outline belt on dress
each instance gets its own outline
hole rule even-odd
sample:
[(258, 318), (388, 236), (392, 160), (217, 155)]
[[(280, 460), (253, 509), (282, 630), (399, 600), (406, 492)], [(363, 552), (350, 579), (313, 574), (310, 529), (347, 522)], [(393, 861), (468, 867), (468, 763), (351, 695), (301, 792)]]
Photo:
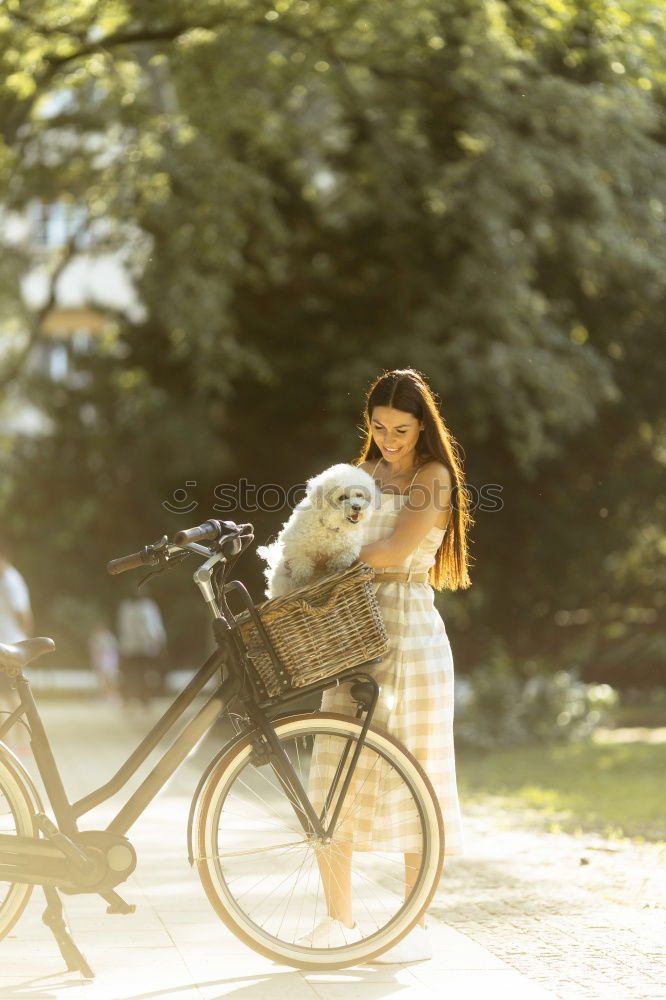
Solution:
[(374, 569), (375, 577), (373, 582), (382, 583), (394, 582), (427, 584), (429, 572), (414, 572), (410, 571), (404, 572), (383, 571), (382, 569)]

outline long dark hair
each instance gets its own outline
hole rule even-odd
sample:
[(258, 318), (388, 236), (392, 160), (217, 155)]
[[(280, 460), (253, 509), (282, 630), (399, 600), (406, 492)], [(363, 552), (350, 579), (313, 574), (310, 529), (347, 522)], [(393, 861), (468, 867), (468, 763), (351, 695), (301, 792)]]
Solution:
[(371, 426), (371, 415), (376, 406), (386, 406), (411, 414), (424, 425), (416, 444), (417, 461), (420, 466), (434, 459), (449, 468), (452, 480), (451, 504), (452, 514), (429, 577), (429, 582), (437, 589), (465, 589), (472, 585), (468, 570), (470, 558), (467, 543), (467, 534), (474, 521), (470, 513), (470, 498), (465, 482), (458, 446), (440, 414), (435, 396), (422, 374), (412, 369), (402, 369), (383, 373), (370, 386), (366, 400), (364, 419), (366, 436), (361, 455), (356, 464), (381, 458), (381, 452), (373, 437)]

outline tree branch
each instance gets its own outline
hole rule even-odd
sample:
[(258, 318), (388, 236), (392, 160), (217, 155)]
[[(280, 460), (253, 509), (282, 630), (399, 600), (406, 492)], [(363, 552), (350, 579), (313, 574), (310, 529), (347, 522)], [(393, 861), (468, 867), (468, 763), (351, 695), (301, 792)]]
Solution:
[(48, 56), (44, 59), (49, 68), (44, 78), (48, 79), (59, 69), (67, 63), (98, 51), (125, 45), (159, 41), (171, 41), (195, 27), (201, 27), (200, 25), (180, 24), (160, 29), (145, 28), (132, 31), (119, 31), (93, 42), (89, 42), (81, 46), (71, 53), (63, 56)]
[(6, 370), (0, 374), (0, 390), (4, 389), (18, 377), (30, 354), (41, 334), (41, 329), (44, 319), (57, 302), (57, 284), (60, 277), (76, 253), (76, 242), (84, 227), (80, 226), (70, 238), (62, 256), (50, 278), (49, 292), (46, 302), (33, 314), (26, 344), (14, 357)]

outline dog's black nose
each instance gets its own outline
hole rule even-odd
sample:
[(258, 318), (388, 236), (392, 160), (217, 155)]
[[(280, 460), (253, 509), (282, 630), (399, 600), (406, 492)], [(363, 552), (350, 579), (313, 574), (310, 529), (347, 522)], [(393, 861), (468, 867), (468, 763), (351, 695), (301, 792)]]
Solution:
[(361, 510), (361, 505), (359, 504), (352, 504), (351, 507), (352, 510), (357, 512)]

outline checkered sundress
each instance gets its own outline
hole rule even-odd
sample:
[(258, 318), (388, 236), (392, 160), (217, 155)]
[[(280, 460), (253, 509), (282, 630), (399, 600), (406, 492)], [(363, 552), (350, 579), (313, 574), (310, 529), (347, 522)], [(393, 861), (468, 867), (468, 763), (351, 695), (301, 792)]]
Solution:
[[(372, 671), (382, 687), (372, 723), (392, 734), (408, 748), (424, 768), (438, 796), (444, 820), (446, 855), (463, 854), (464, 846), (456, 780), (453, 733), (454, 677), (452, 652), (445, 626), (435, 606), (433, 589), (426, 583), (382, 582), (378, 577), (374, 584), (377, 601), (390, 638), (389, 651)], [(378, 787), (376, 775), (362, 774), (358, 779), (364, 793), (361, 808), (354, 810), (353, 828), (347, 831), (355, 850), (390, 850), (419, 851), (415, 830), (410, 829), (411, 806), (401, 805), (399, 788), (387, 791), (383, 784), (381, 797), (372, 794), (373, 783)], [(381, 505), (364, 528), (363, 543), (369, 543), (391, 535), (406, 495), (386, 493), (381, 497)], [(444, 535), (444, 529), (433, 527), (405, 561), (389, 569), (396, 571), (422, 573), (430, 570)], [(318, 775), (324, 777), (320, 787), (324, 787), (338, 762), (322, 743), (316, 747), (309, 788), (313, 800), (317, 799)], [(355, 705), (349, 695), (349, 683), (324, 691), (321, 709), (349, 715), (355, 713)]]

